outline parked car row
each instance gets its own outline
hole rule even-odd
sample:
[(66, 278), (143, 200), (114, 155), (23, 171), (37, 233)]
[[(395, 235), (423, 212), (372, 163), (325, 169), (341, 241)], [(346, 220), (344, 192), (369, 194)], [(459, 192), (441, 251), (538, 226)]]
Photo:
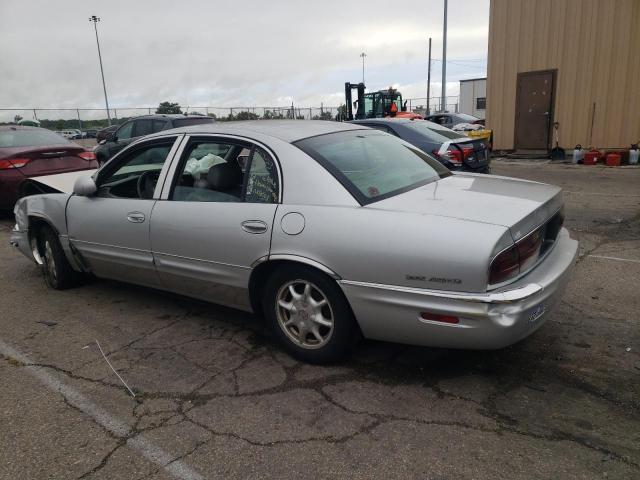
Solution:
[[(15, 204), (16, 225), (10, 243), (42, 268), (47, 284), (59, 290), (76, 284), (87, 274), (153, 287), (262, 314), (278, 340), (291, 354), (308, 362), (333, 362), (348, 353), (358, 336), (394, 342), (452, 348), (492, 349), (512, 344), (539, 329), (566, 283), (577, 254), (577, 244), (563, 227), (563, 202), (560, 188), (535, 182), (463, 172), (454, 174), (431, 155), (432, 144), (421, 147), (402, 139), (403, 134), (419, 144), (432, 136), (433, 124), (421, 120), (373, 125), (319, 121), (262, 121), (185, 125), (132, 140), (145, 129), (135, 119), (105, 144), (123, 139), (130, 143), (97, 170), (83, 174), (65, 174), (37, 178), (38, 184), (61, 193), (27, 196)], [(476, 149), (473, 144), (435, 128), (448, 152), (452, 144)]]
[(0, 126), (0, 210), (10, 210), (18, 198), (35, 193), (43, 193), (42, 184), (30, 182), (33, 177), (93, 169), (97, 168), (98, 164), (94, 154), (83, 147), (71, 142), (55, 132), (43, 128), (14, 125)]
[(399, 137), (417, 147), (426, 153), (432, 156), (450, 170), (459, 170), (486, 173), (490, 172), (490, 160), (489, 149), (483, 141), (472, 139), (460, 133), (426, 120), (417, 120), (402, 118), (381, 118), (352, 121), (351, 123), (365, 126), (386, 132)]
[(208, 116), (173, 114), (156, 114), (137, 117), (126, 122), (109, 132), (99, 139), (99, 144), (94, 150), (99, 163), (103, 164), (118, 152), (130, 143), (138, 138), (154, 133), (173, 128), (200, 124), (213, 123), (214, 119)]

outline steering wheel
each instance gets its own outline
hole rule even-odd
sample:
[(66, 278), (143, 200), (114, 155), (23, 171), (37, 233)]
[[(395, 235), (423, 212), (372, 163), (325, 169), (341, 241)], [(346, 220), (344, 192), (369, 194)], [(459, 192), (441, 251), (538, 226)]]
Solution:
[(138, 178), (136, 187), (139, 199), (151, 199), (153, 196), (159, 175), (160, 172), (155, 170), (150, 170), (142, 173)]

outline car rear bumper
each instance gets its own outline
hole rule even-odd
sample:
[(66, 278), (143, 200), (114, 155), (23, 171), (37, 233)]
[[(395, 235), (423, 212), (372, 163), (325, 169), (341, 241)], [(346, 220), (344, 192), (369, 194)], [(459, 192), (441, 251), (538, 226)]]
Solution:
[[(496, 349), (515, 343), (531, 334), (544, 323), (553, 305), (561, 296), (570, 276), (577, 254), (578, 242), (570, 238), (568, 231), (562, 228), (553, 249), (537, 267), (517, 282), (501, 289), (485, 293), (466, 293), (393, 286), (343, 280), (339, 282), (352, 308), (365, 337), (373, 339), (425, 346), (472, 349)], [(423, 312), (459, 317), (459, 323), (444, 323), (420, 318)]]

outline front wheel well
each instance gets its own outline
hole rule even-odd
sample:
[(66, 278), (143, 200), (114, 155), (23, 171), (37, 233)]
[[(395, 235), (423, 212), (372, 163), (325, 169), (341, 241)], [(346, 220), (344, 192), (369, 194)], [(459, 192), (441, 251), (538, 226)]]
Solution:
[(301, 261), (277, 259), (278, 260), (269, 260), (261, 263), (253, 269), (249, 282), (249, 294), (251, 307), (255, 314), (259, 316), (263, 315), (262, 301), (267, 280), (276, 270), (287, 265), (302, 267), (314, 270), (328, 276), (327, 272), (310, 264)]
[(48, 228), (52, 230), (58, 236), (58, 231), (47, 221), (40, 217), (33, 216), (29, 216), (29, 237), (32, 247), (37, 246), (40, 251), (40, 246), (36, 242), (43, 229)]

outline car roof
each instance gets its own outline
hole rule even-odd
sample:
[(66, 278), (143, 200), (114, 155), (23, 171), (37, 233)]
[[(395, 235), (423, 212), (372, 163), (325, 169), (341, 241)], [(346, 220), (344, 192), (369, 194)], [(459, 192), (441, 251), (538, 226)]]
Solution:
[(370, 119), (354, 120), (349, 122), (349, 123), (362, 125), (367, 124), (381, 124), (385, 125), (392, 124), (410, 124), (414, 122), (427, 122), (431, 124), (435, 123), (425, 119), (394, 118), (372, 118)]
[(207, 123), (161, 131), (155, 135), (160, 136), (170, 132), (196, 134), (203, 133), (207, 134), (218, 133), (245, 135), (249, 132), (273, 137), (291, 143), (305, 138), (343, 131), (364, 129), (366, 127), (342, 122), (317, 120), (281, 120), (272, 119), (268, 120), (238, 121)]

